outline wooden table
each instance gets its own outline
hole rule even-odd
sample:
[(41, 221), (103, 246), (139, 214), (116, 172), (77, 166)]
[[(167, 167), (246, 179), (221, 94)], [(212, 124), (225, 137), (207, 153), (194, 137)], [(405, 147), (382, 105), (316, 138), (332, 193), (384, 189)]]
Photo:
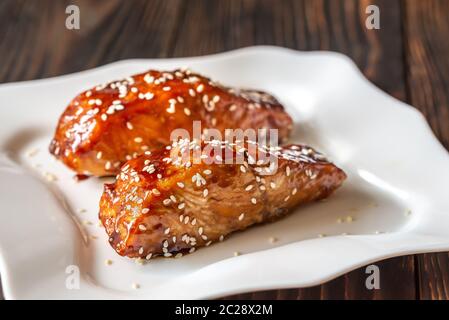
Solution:
[[(192, 56), (214, 53), (252, 45), (276, 45), (302, 50), (333, 50), (349, 55), (369, 79), (386, 92), (418, 108), (426, 117), (436, 135), (445, 147), (449, 147), (449, 6), (448, 0), (385, 0), (373, 1), (333, 0), (329, 1), (317, 0), (259, 0), (231, 1), (195, 0), (121, 1), (117, 0), (89, 1), (35, 1), (1, 0), (0, 5), (0, 82), (19, 81), (54, 76), (91, 68), (121, 59)], [(447, 253), (404, 256), (377, 263), (381, 272), (381, 289), (369, 291), (365, 287), (365, 268), (356, 270), (320, 286), (304, 289), (291, 289), (242, 294), (231, 298), (294, 299), (449, 299), (449, 257)], [(81, 12), (81, 30), (68, 30), (65, 26), (65, 9), (68, 4), (77, 4)], [(369, 30), (365, 27), (366, 7), (375, 3), (380, 9), (380, 30)]]

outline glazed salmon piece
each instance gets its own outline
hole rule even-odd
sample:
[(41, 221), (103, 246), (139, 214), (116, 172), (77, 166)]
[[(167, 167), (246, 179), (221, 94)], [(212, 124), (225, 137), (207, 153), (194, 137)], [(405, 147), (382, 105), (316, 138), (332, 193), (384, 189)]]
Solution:
[(178, 70), (171, 72), (163, 72), (151, 70), (119, 81), (112, 82), (98, 86), (80, 94), (72, 100), (60, 118), (54, 137), (50, 145), (50, 152), (78, 174), (104, 176), (117, 174), (123, 162), (132, 159), (145, 152), (171, 143), (170, 134), (174, 129), (183, 128), (192, 134), (194, 121), (200, 121), (202, 128), (216, 128), (223, 134), (226, 129), (278, 129), (278, 135), (281, 142), (288, 137), (292, 126), (292, 120), (278, 101), (270, 95), (261, 91), (231, 89), (222, 86), (205, 77), (186, 70)]
[(220, 148), (229, 152), (234, 159), (243, 158), (241, 163), (227, 164), (211, 162), (217, 159), (217, 154), (209, 151), (201, 155), (202, 162), (194, 161), (193, 152), (187, 157), (176, 157), (180, 150), (195, 150), (199, 144), (194, 142), (182, 141), (155, 151), (150, 155), (143, 155), (125, 163), (118, 175), (115, 183), (105, 185), (100, 204), (100, 218), (109, 237), (110, 244), (121, 255), (136, 258), (149, 258), (160, 255), (168, 257), (181, 255), (222, 240), (232, 232), (245, 229), (255, 224), (271, 221), (286, 215), (299, 205), (328, 197), (333, 192), (342, 184), (346, 177), (343, 171), (328, 161), (319, 153), (306, 145), (291, 145), (284, 147), (264, 147), (254, 144), (276, 160), (262, 164), (247, 145), (242, 147), (232, 143), (218, 142)]

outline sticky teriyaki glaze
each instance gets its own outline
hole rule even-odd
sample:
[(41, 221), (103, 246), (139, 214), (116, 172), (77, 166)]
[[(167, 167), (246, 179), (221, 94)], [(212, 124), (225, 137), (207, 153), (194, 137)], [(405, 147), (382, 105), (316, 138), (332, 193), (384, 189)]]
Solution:
[(79, 174), (103, 176), (116, 174), (123, 162), (153, 149), (171, 143), (170, 134), (174, 129), (183, 128), (192, 134), (193, 120), (201, 121), (202, 129), (217, 128), (223, 135), (225, 129), (278, 129), (280, 141), (287, 139), (292, 126), (292, 120), (278, 101), (269, 94), (258, 91), (232, 89), (224, 87), (188, 70), (179, 70), (172, 72), (163, 72), (151, 70), (125, 79), (98, 86), (80, 94), (72, 100), (60, 118), (54, 137), (50, 145), (50, 152)]
[[(110, 244), (121, 255), (136, 258), (151, 258), (155, 256), (180, 256), (217, 241), (221, 241), (232, 232), (245, 229), (255, 224), (269, 221), (282, 217), (299, 205), (327, 197), (342, 184), (346, 177), (343, 171), (328, 161), (319, 153), (307, 146), (299, 145), (291, 145), (284, 147), (263, 147), (253, 144), (277, 159), (277, 165), (273, 165), (273, 161), (262, 164), (248, 144), (244, 147), (224, 142), (214, 142), (223, 150), (223, 154), (217, 155), (216, 151), (203, 153), (202, 160), (209, 160), (196, 163), (193, 159), (193, 152), (186, 158), (177, 157), (181, 150), (194, 150), (200, 146), (194, 142), (182, 141), (155, 151), (150, 155), (144, 155), (126, 162), (118, 175), (115, 183), (105, 185), (100, 204), (100, 218), (109, 237)], [(243, 162), (233, 164), (217, 163), (210, 161), (228, 159), (224, 157), (225, 149), (235, 159), (243, 157)]]

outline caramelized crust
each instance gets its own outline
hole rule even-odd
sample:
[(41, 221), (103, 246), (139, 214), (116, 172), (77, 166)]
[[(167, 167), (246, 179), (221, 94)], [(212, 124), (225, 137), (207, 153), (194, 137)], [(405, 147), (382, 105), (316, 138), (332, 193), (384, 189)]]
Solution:
[(193, 120), (201, 121), (202, 128), (217, 128), (223, 135), (225, 129), (278, 129), (281, 142), (288, 137), (293, 122), (276, 99), (266, 93), (255, 91), (229, 89), (212, 82), (207, 78), (187, 71), (161, 72), (152, 70), (125, 79), (98, 86), (80, 94), (73, 99), (60, 118), (54, 137), (50, 145), (50, 152), (79, 174), (102, 176), (116, 174), (124, 161), (129, 160), (145, 152), (170, 143), (170, 135), (173, 130), (179, 128), (186, 129), (192, 135)]
[[(303, 145), (292, 145), (284, 147), (263, 148), (256, 144), (257, 150), (261, 150), (277, 160), (277, 167), (268, 163), (263, 163), (248, 143), (244, 148), (231, 143), (215, 142), (223, 152), (220, 159), (229, 159), (222, 156), (227, 152), (232, 155), (235, 164), (209, 163), (218, 159), (216, 151), (203, 151), (202, 161), (196, 164), (193, 158), (193, 152), (186, 158), (175, 157), (182, 151), (198, 149), (197, 143), (183, 141), (129, 161), (122, 167), (115, 183), (105, 185), (104, 192), (100, 201), (100, 218), (109, 237), (110, 243), (119, 254), (130, 257), (150, 258), (159, 255), (169, 257), (191, 252), (198, 248), (219, 241), (232, 232), (245, 229), (252, 225), (273, 220), (283, 216), (298, 205), (327, 197), (342, 184), (346, 177), (345, 173), (311, 148)], [(239, 156), (244, 158), (240, 165), (235, 163)]]

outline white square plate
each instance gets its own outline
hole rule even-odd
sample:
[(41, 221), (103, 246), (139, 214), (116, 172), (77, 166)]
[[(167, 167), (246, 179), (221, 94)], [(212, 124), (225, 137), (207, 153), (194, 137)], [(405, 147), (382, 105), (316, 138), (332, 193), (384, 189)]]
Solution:
[[(413, 253), (449, 250), (449, 155), (433, 135), (420, 113), (382, 92), (367, 81), (348, 58), (339, 54), (327, 52), (306, 53), (272, 47), (253, 47), (216, 55), (194, 58), (121, 61), (92, 70), (50, 79), (0, 85), (0, 268), (5, 296), (10, 299), (33, 298), (55, 298), (59, 299), (98, 298), (209, 298), (256, 290), (312, 286), (329, 280), (358, 267), (380, 259)], [(187, 66), (227, 85), (257, 88), (273, 93), (285, 105), (295, 122), (295, 131), (290, 141), (310, 144), (325, 153), (349, 175), (343, 187), (327, 201), (315, 203), (298, 209), (285, 219), (232, 235), (227, 240), (178, 259), (155, 259), (141, 266), (117, 255), (109, 245), (105, 233), (97, 224), (98, 204), (104, 180), (93, 178), (77, 183), (73, 179), (73, 173), (51, 157), (47, 149), (58, 119), (70, 99), (83, 90), (98, 84), (152, 68), (171, 69)], [(65, 282), (71, 280), (72, 265), (79, 268), (80, 289), (68, 289)], [(140, 289), (132, 289), (132, 283), (139, 283)], [(105, 265), (105, 259), (112, 259), (112, 265)], [(271, 243), (269, 237), (276, 237), (279, 241)], [(242, 252), (241, 256), (234, 257), (234, 251)], [(53, 183), (46, 178), (57, 177)]]

